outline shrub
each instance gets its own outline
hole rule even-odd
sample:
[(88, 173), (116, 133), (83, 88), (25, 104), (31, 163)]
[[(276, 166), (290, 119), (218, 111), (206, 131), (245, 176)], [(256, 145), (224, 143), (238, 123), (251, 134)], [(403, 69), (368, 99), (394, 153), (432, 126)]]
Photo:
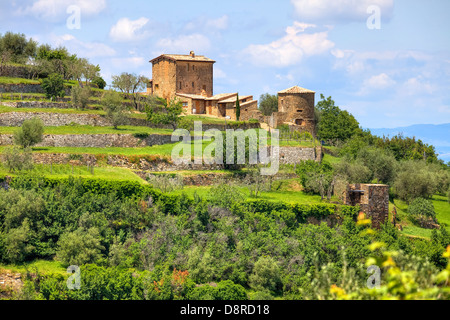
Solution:
[(44, 79), (41, 86), (42, 88), (45, 92), (48, 99), (53, 98), (64, 97), (65, 94), (64, 83), (63, 77), (59, 74), (55, 73), (49, 75), (49, 77)]
[(72, 265), (78, 265), (80, 266), (84, 264), (97, 262), (97, 260), (101, 258), (101, 251), (103, 248), (100, 244), (99, 233), (98, 229), (94, 228), (88, 229), (90, 230), (78, 229), (73, 232), (63, 234), (58, 242), (57, 259), (67, 266)]
[(44, 128), (43, 121), (36, 117), (32, 119), (24, 121), (21, 128), (15, 132), (14, 136), (14, 140), (15, 144), (19, 145), (25, 148), (32, 146), (42, 141), (43, 141), (43, 136)]
[(432, 173), (428, 169), (426, 163), (422, 161), (409, 160), (402, 163), (400, 167), (400, 171), (395, 179), (394, 186), (395, 194), (401, 199), (405, 201), (410, 201), (416, 198), (430, 198), (434, 193), (436, 189), (436, 182)]
[(4, 159), (3, 161), (6, 168), (11, 172), (26, 170), (29, 170), (33, 168), (33, 163), (31, 150), (28, 148), (21, 150), (17, 146), (13, 146), (15, 147), (6, 148), (4, 152)]
[(106, 86), (106, 82), (102, 77), (98, 76), (97, 76), (92, 79), (91, 83), (95, 85), (100, 89), (104, 89)]
[(275, 260), (271, 257), (267, 257), (263, 256), (258, 259), (254, 266), (252, 274), (249, 277), (249, 286), (253, 289), (257, 291), (261, 291), (268, 290), (272, 292), (276, 292), (281, 289), (281, 285), (280, 272), (279, 267)]
[(84, 109), (88, 106), (89, 100), (92, 94), (90, 88), (86, 86), (82, 88), (78, 86), (74, 86), (71, 90), (71, 95), (72, 103), (77, 109), (79, 108)]
[(428, 200), (421, 198), (417, 198), (413, 201), (412, 201), (408, 208), (408, 212), (411, 216), (415, 218), (418, 217), (429, 217), (435, 219), (436, 215), (434, 207), (432, 202)]

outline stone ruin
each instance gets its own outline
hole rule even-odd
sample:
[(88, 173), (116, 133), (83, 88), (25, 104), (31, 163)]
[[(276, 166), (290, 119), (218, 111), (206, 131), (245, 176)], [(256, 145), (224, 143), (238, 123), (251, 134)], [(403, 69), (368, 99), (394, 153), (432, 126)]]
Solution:
[(373, 184), (349, 184), (343, 194), (343, 200), (345, 205), (355, 206), (359, 205), (361, 210), (366, 216), (372, 220), (372, 227), (378, 229), (388, 219), (389, 211), (389, 185)]

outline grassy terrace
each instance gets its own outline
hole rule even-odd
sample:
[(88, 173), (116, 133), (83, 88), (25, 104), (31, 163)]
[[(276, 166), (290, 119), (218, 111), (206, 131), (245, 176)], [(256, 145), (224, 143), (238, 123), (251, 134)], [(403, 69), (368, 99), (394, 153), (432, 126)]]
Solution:
[(41, 84), (41, 81), (39, 80), (34, 80), (21, 78), (5, 77), (0, 77), (0, 84)]
[[(117, 130), (112, 127), (101, 127), (85, 125), (75, 125), (73, 126), (69, 126), (47, 127), (44, 128), (44, 134), (56, 134), (60, 135), (69, 134), (139, 134), (143, 133), (152, 134), (171, 135), (174, 130), (134, 126), (120, 126)], [(0, 127), (0, 134), (12, 134), (19, 130), (19, 127)]]
[[(45, 165), (35, 164), (31, 172), (54, 178), (66, 178), (70, 176), (85, 178), (95, 178), (113, 181), (137, 181), (146, 185), (147, 182), (142, 179), (134, 173), (130, 170), (132, 169), (112, 167), (95, 167), (93, 173), (92, 173), (91, 169), (85, 166), (78, 166), (64, 165), (55, 164), (51, 166), (49, 165)], [(15, 174), (9, 172), (4, 166), (0, 166), (0, 176), (15, 176)]]
[[(432, 230), (430, 229), (424, 229), (417, 226), (410, 222), (408, 216), (407, 212), (408, 204), (396, 198), (393, 203), (390, 204), (390, 211), (391, 213), (395, 205), (398, 215), (402, 221), (407, 221), (408, 225), (403, 227), (403, 233), (407, 235), (430, 238)], [(450, 230), (450, 206), (448, 202), (446, 197), (435, 195), (431, 199), (435, 208), (437, 220), (444, 228), (445, 226), (449, 232)]]

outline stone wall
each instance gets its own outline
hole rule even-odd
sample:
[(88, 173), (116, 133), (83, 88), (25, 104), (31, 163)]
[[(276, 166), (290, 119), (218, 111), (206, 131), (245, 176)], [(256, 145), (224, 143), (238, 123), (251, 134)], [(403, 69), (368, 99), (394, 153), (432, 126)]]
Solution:
[(45, 93), (40, 84), (1, 84), (0, 87), (0, 93), (12, 93), (10, 92), (19, 93)]
[(2, 102), (1, 104), (4, 106), (15, 108), (45, 108), (43, 109), (49, 108), (62, 109), (73, 108), (73, 105), (69, 103), (52, 102), (38, 101), (21, 101), (17, 102)]
[(368, 218), (372, 218), (372, 226), (379, 229), (382, 224), (388, 219), (389, 211), (389, 185), (373, 184), (349, 184), (342, 197), (343, 197), (344, 204), (354, 206), (359, 205), (362, 212), (366, 214)]
[(0, 126), (16, 127), (20, 127), (24, 121), (36, 117), (40, 118), (43, 122), (45, 126), (65, 126), (73, 124), (83, 125), (100, 126), (111, 126), (111, 123), (104, 116), (87, 114), (67, 114), (59, 113), (31, 112), (27, 113), (23, 112), (9, 112), (5, 113), (0, 113)]
[[(161, 135), (153, 134), (144, 139), (137, 138), (130, 134), (87, 134), (73, 135), (67, 134), (69, 135), (44, 135), (44, 141), (35, 146), (40, 147), (96, 147), (100, 148), (113, 147), (118, 147), (131, 148), (167, 144), (171, 143), (171, 135)], [(4, 146), (13, 144), (13, 135), (5, 134), (0, 134), (0, 145)]]
[(297, 164), (303, 161), (311, 160), (320, 162), (322, 157), (321, 156), (321, 152), (317, 152), (316, 148), (313, 148), (289, 147), (280, 147), (280, 164)]

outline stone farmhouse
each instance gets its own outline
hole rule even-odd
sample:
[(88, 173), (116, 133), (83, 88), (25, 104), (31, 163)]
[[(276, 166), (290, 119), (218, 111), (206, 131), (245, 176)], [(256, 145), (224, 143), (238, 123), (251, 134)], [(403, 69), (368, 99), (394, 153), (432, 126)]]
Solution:
[[(216, 61), (201, 55), (196, 55), (192, 50), (189, 55), (173, 54), (163, 54), (151, 60), (152, 66), (152, 79), (148, 82), (147, 95), (155, 95), (169, 100), (177, 97), (183, 103), (183, 107), (186, 114), (196, 114), (226, 119), (236, 120), (236, 101), (239, 93), (227, 93), (213, 94), (213, 66)], [(239, 120), (245, 121), (256, 119), (270, 128), (276, 128), (282, 124), (286, 124), (295, 130), (309, 132), (315, 136), (315, 119), (314, 114), (315, 92), (295, 86), (278, 93), (279, 101), (279, 112), (275, 112), (270, 116), (265, 116), (258, 110), (258, 102), (250, 95), (239, 96), (241, 112)]]

